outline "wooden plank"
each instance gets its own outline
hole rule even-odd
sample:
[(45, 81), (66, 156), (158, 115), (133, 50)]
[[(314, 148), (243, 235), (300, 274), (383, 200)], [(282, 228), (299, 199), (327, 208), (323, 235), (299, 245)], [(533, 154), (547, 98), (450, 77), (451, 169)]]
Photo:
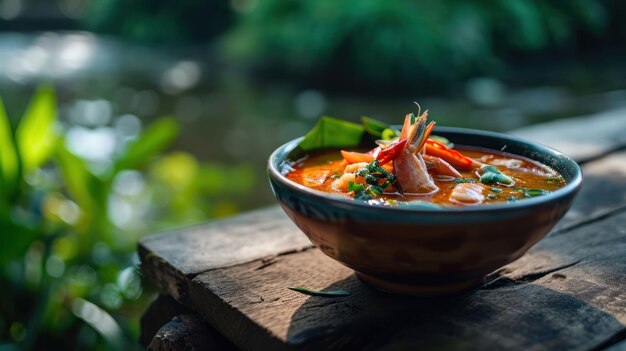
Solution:
[(511, 134), (548, 145), (566, 154), (580, 162), (595, 158), (617, 148), (626, 146), (626, 108), (620, 108), (591, 115), (554, 121), (535, 125), (515, 130)]
[(150, 305), (141, 318), (141, 328), (139, 340), (140, 345), (146, 349), (159, 330), (174, 317), (181, 314), (189, 313), (190, 311), (185, 307), (178, 303), (172, 298), (168, 296), (160, 294)]
[(187, 289), (188, 277), (207, 270), (248, 262), (261, 258), (304, 249), (311, 247), (311, 243), (287, 217), (277, 205), (272, 207), (250, 212), (236, 217), (199, 226), (147, 237), (140, 242), (138, 248), (142, 271), (150, 280), (156, 284), (160, 291), (169, 295), (180, 301), (185, 301)]
[(284, 213), (277, 206), (250, 212), (228, 219), (159, 235), (150, 236), (141, 241), (140, 248), (153, 253), (167, 261), (185, 275), (194, 274), (211, 269), (247, 262), (263, 257), (280, 253), (304, 249), (311, 245), (309, 241), (300, 234), (296, 226), (289, 221), (285, 221)]
[[(400, 349), (406, 346), (427, 348), (500, 349), (505, 348), (547, 350), (570, 349), (589, 349), (623, 332), (626, 321), (626, 226), (626, 210), (599, 221), (542, 241), (525, 259), (527, 264), (511, 265), (504, 274), (509, 279), (466, 295), (447, 299), (420, 299), (392, 296), (372, 290), (360, 282), (349, 269), (324, 256), (316, 249), (278, 257), (272, 265), (268, 266), (259, 261), (202, 273), (194, 278), (189, 297), (197, 311), (219, 331), (245, 349), (312, 349), (342, 347), (354, 348), (367, 346), (373, 349)], [(303, 285), (313, 289), (327, 290), (343, 289), (353, 292), (349, 297), (331, 299), (306, 296), (286, 289), (293, 285)], [(547, 269), (553, 269), (549, 275), (538, 274)]]
[(603, 158), (583, 165), (583, 183), (582, 188), (571, 208), (565, 216), (556, 226), (554, 230), (561, 230), (572, 225), (603, 215), (626, 205), (626, 152), (622, 151), (611, 154)]
[(220, 351), (237, 350), (236, 347), (210, 327), (199, 317), (193, 314), (181, 314), (174, 317), (159, 330), (156, 335), (147, 348), (148, 351), (162, 351), (213, 350)]

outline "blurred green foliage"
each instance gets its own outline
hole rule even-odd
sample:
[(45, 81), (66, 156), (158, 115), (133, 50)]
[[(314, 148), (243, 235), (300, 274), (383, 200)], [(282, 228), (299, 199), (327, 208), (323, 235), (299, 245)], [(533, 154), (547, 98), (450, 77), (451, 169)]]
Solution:
[(198, 0), (175, 1), (161, 0), (94, 0), (89, 3), (88, 9), (82, 22), (87, 29), (99, 32), (121, 35), (129, 39), (147, 42), (162, 42), (176, 43), (194, 41), (205, 41), (219, 34), (231, 25), (234, 17), (227, 0), (214, 0), (210, 1)]
[[(133, 254), (139, 237), (149, 231), (235, 213), (237, 209), (234, 203), (224, 199), (251, 191), (255, 180), (249, 167), (199, 163), (192, 155), (181, 152), (163, 153), (178, 134), (179, 126), (174, 118), (161, 118), (150, 125), (136, 138), (127, 142), (105, 167), (95, 167), (66, 148), (66, 133), (57, 118), (56, 96), (52, 87), (44, 86), (36, 92), (18, 126), (13, 129), (0, 101), (0, 268), (0, 348), (25, 350), (38, 349), (119, 349), (129, 350), (137, 348), (138, 318), (145, 309), (151, 294), (144, 294)], [(227, 183), (234, 185), (228, 188), (221, 186)]]
[(606, 33), (610, 23), (623, 21), (611, 10), (620, 9), (619, 2), (603, 2), (592, 0), (554, 1), (550, 2), (529, 0), (471, 1), (445, 0), (441, 1), (317, 0), (266, 0), (255, 2), (241, 14), (236, 25), (225, 41), (227, 57), (242, 62), (262, 77), (298, 79), (308, 84), (337, 89), (368, 90), (380, 93), (386, 89), (396, 90), (405, 89), (428, 91), (456, 80), (479, 75), (504, 75), (506, 65), (538, 52), (547, 54), (555, 50), (573, 50), (587, 38), (608, 34), (626, 37), (623, 33)]

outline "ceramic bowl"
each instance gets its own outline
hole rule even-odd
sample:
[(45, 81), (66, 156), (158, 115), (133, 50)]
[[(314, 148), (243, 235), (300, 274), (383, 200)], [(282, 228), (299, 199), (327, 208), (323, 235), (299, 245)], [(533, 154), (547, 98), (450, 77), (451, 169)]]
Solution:
[(270, 157), (268, 163), (268, 175), (271, 187), (279, 203), (289, 217), (323, 253), (353, 269), (362, 280), (375, 287), (389, 292), (413, 295), (435, 295), (457, 293), (480, 285), (486, 275), (517, 259), (549, 232), (568, 210), (581, 185), (582, 173), (576, 162), (554, 149), (508, 135), (483, 131), (455, 128), (437, 128), (434, 133), (452, 140), (455, 144), (509, 152), (537, 161), (556, 169), (564, 178), (567, 185), (547, 195), (506, 203), (471, 207), (434, 209), (412, 209), (376, 206), (311, 189), (291, 181), (281, 174), (281, 164), (302, 139), (297, 139), (280, 146)]

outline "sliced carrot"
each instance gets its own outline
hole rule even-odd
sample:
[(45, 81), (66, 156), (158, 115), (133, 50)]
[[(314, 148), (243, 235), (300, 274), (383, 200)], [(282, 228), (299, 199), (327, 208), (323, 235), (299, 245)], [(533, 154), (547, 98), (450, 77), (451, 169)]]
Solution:
[(388, 163), (384, 165), (381, 166), (386, 170), (386, 171), (392, 174), (394, 174), (394, 172), (393, 163)]
[(372, 155), (365, 153), (353, 152), (342, 150), (341, 149), (341, 153), (343, 157), (348, 163), (371, 162), (375, 159)]
[(455, 168), (463, 170), (472, 170), (473, 161), (456, 150), (450, 149), (443, 145), (437, 142), (430, 140), (426, 140), (426, 154), (438, 157), (446, 161)]

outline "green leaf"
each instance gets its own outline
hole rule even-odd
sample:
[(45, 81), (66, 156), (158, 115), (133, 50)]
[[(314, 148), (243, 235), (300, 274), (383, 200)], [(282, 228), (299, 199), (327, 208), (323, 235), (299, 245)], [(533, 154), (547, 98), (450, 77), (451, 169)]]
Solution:
[(311, 131), (303, 139), (298, 146), (301, 150), (306, 151), (317, 149), (347, 147), (353, 147), (359, 145), (365, 131), (364, 127), (357, 124), (336, 119), (329, 117), (322, 117)]
[(80, 158), (69, 151), (64, 145), (59, 145), (56, 150), (55, 157), (65, 184), (69, 193), (79, 206), (86, 214), (90, 214), (94, 208), (94, 200), (92, 191), (95, 176), (89, 170), (85, 162)]
[(136, 139), (129, 144), (125, 150), (116, 160), (114, 166), (115, 171), (119, 171), (125, 169), (131, 169), (139, 167), (149, 158), (157, 155), (167, 148), (179, 133), (180, 128), (178, 123), (174, 118), (166, 117), (158, 120), (152, 124)]
[(8, 116), (7, 116), (1, 98), (0, 101), (0, 194), (6, 194), (11, 192), (15, 189), (19, 172), (19, 162), (18, 160)]
[(43, 86), (38, 89), (31, 101), (16, 131), (16, 142), (24, 171), (27, 172), (42, 165), (50, 156), (53, 150), (57, 135), (54, 129), (56, 120), (56, 98), (53, 88), (49, 86)]
[(381, 138), (382, 136), (383, 131), (389, 127), (386, 123), (379, 121), (375, 119), (363, 116), (361, 118), (365, 131), (373, 136), (377, 138)]
[(321, 291), (313, 290), (302, 287), (288, 287), (288, 289), (308, 295), (314, 296), (329, 297), (341, 297), (351, 295), (351, 293), (347, 291), (342, 290), (330, 291)]

